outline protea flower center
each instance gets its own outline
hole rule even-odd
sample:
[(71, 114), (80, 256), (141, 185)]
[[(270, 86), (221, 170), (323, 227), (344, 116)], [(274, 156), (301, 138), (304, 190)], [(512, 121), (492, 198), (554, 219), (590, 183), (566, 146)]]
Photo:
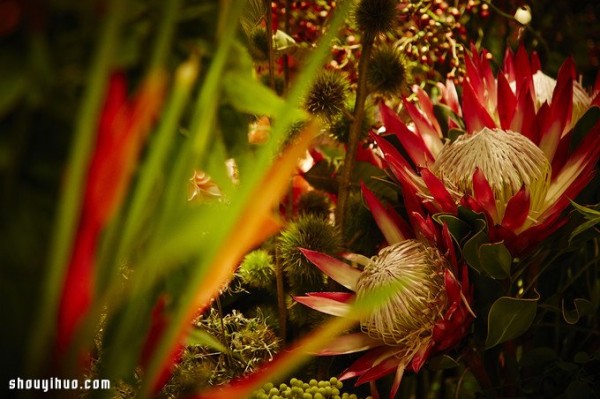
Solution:
[(366, 266), (357, 284), (357, 298), (362, 297), (392, 284), (398, 284), (402, 287), (388, 302), (375, 310), (367, 317), (361, 320), (361, 330), (371, 337), (379, 339), (391, 346), (404, 346), (408, 353), (417, 351), (423, 342), (430, 339), (434, 325), (442, 316), (447, 307), (448, 303), (444, 282), (444, 271), (447, 267), (447, 262), (437, 249), (416, 240), (406, 240), (381, 250)]
[(499, 218), (503, 217), (507, 202), (512, 197), (524, 186), (529, 193), (531, 198), (530, 217), (535, 218), (543, 204), (550, 184), (551, 174), (551, 166), (547, 158), (539, 147), (522, 134), (507, 130), (483, 128), (479, 133), (461, 135), (452, 143), (443, 147), (431, 169), (433, 173), (458, 195), (473, 195), (473, 174), (478, 167), (487, 180), (494, 194)]

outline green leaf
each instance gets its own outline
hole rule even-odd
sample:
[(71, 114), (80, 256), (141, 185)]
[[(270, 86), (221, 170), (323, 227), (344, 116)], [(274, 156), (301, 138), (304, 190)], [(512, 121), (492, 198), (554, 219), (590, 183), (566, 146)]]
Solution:
[(475, 221), (476, 231), (475, 235), (466, 242), (463, 248), (463, 255), (469, 266), (470, 266), (480, 274), (488, 275), (487, 271), (482, 267), (479, 254), (479, 250), (482, 245), (489, 242), (486, 229), (487, 225), (485, 221), (479, 219)]
[(577, 122), (573, 130), (570, 146), (571, 151), (576, 148), (587, 134), (592, 128), (600, 119), (600, 107), (594, 106), (589, 108), (581, 118)]
[(387, 178), (385, 172), (368, 162), (364, 162), (356, 162), (350, 180), (358, 186), (361, 181), (374, 193), (380, 198), (384, 198), (394, 200), (397, 196), (397, 191), (389, 184), (381, 179)]
[(458, 218), (454, 216), (449, 214), (440, 213), (433, 216), (434, 220), (441, 225), (446, 224), (451, 235), (458, 244), (462, 243), (463, 241), (469, 233), (471, 229), (469, 225)]
[(188, 345), (196, 345), (205, 346), (223, 353), (228, 353), (230, 350), (224, 345), (214, 336), (206, 331), (198, 329), (193, 329), (187, 338), (186, 343)]
[[(226, 73), (223, 80), (223, 88), (226, 101), (233, 105), (239, 111), (245, 112), (250, 114), (271, 116), (285, 105), (285, 101), (272, 90), (255, 79), (250, 79), (245, 71), (236, 71)], [(294, 119), (304, 119), (307, 115), (302, 111), (297, 109), (293, 111)]]
[(578, 211), (588, 219), (595, 219), (599, 217), (600, 217), (600, 211), (595, 209), (591, 207), (587, 207), (580, 205), (573, 201), (571, 201), (571, 203), (576, 209)]
[(577, 298), (573, 301), (574, 307), (573, 309), (566, 309), (564, 299), (562, 305), (562, 314), (564, 319), (566, 323), (571, 324), (576, 324), (582, 316), (590, 315), (596, 313), (593, 304), (589, 300), (581, 298)]
[(509, 251), (503, 243), (495, 243), (491, 244), (482, 244), (479, 248), (479, 260), (481, 269), (489, 276), (495, 279), (504, 279), (510, 277), (510, 273), (512, 262), (512, 257)]
[(338, 182), (333, 176), (335, 172), (335, 168), (333, 164), (323, 160), (316, 163), (310, 170), (305, 173), (304, 177), (314, 188), (331, 193), (337, 193), (338, 189)]
[(531, 325), (535, 317), (537, 309), (537, 303), (539, 299), (527, 299), (507, 297), (501, 297), (491, 306), (488, 318), (488, 333), (485, 344), (486, 349), (491, 348), (501, 343), (508, 341), (517, 337), (524, 333)]
[(459, 137), (465, 134), (466, 132), (465, 130), (453, 128), (448, 131), (448, 138), (449, 138), (451, 142), (453, 142)]

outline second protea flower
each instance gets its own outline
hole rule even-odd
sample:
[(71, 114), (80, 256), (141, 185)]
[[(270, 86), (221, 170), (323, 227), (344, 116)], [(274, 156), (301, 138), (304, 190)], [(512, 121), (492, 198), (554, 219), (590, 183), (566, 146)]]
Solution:
[(504, 64), (505, 70), (494, 76), (486, 52), (474, 53), (466, 59), (467, 75), (462, 87), (462, 107), (453, 84), (439, 85), (442, 90), (442, 101), (454, 114), (447, 122), (449, 128), (465, 129), (465, 133), (452, 141), (445, 138), (434, 112), (433, 102), (422, 89), (416, 89), (419, 106), (404, 100), (404, 108), (411, 120), (406, 123), (384, 104), (379, 108), (387, 133), (395, 134), (410, 160), (405, 159), (396, 148), (380, 136), (374, 135), (391, 170), (399, 180), (407, 196), (418, 195), (430, 213), (446, 212), (455, 214), (459, 205), (486, 214), (492, 241), (504, 241), (513, 254), (522, 253), (558, 229), (566, 220), (559, 217), (569, 203), (590, 181), (600, 154), (600, 122), (583, 124), (587, 131), (573, 129), (582, 114), (591, 107), (600, 105), (599, 88), (589, 97), (576, 81), (573, 63), (569, 60), (563, 64), (556, 81), (541, 75), (537, 58), (530, 59), (522, 48), (515, 57), (508, 52)]
[(469, 305), (472, 295), (466, 266), (458, 261), (455, 255), (452, 241), (446, 227), (436, 230), (430, 219), (422, 219), (425, 232), (417, 225), (416, 232), (420, 239), (411, 238), (412, 233), (393, 211), (385, 208), (372, 193), (363, 187), (364, 197), (389, 244), (374, 257), (369, 258), (356, 254), (348, 254), (347, 258), (361, 266), (361, 270), (332, 257), (318, 252), (302, 249), (303, 254), (328, 276), (353, 292), (329, 292), (309, 293), (305, 296), (295, 297), (295, 300), (319, 311), (336, 316), (351, 317), (351, 304), (355, 298), (362, 299), (390, 287), (395, 290), (388, 301), (359, 318), (360, 331), (339, 337), (319, 354), (324, 355), (338, 355), (368, 350), (365, 354), (357, 360), (340, 376), (341, 380), (358, 377), (356, 385), (372, 382), (395, 371), (395, 377), (390, 396), (394, 397), (406, 370), (418, 372), (431, 354), (443, 351), (454, 346), (465, 336), (474, 317)]

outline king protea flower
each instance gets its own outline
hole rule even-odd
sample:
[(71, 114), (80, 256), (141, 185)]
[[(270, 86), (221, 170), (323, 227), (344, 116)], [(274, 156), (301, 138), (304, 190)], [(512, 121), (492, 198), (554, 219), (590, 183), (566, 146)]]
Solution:
[(418, 239), (414, 238), (413, 231), (390, 208), (386, 208), (370, 191), (363, 186), (364, 197), (388, 243), (378, 254), (370, 259), (358, 254), (350, 254), (345, 257), (362, 266), (362, 271), (342, 261), (319, 252), (301, 249), (304, 255), (328, 276), (353, 292), (329, 292), (309, 293), (305, 296), (295, 297), (295, 300), (321, 312), (342, 317), (351, 317), (351, 304), (355, 298), (362, 298), (392, 284), (396, 284), (400, 287), (387, 302), (360, 319), (360, 332), (337, 337), (319, 355), (336, 355), (368, 351), (340, 375), (340, 381), (358, 376), (357, 385), (368, 382), (372, 382), (395, 371), (395, 377), (390, 396), (394, 397), (406, 369), (418, 372), (430, 355), (446, 350), (456, 345), (466, 334), (473, 318), (469, 303), (472, 297), (466, 265), (458, 261), (447, 227), (437, 229), (430, 217), (425, 218), (417, 208), (412, 209), (414, 214), (419, 216), (413, 219)]
[[(505, 70), (494, 77), (487, 52), (475, 53), (466, 59), (466, 78), (462, 87), (462, 108), (454, 84), (441, 85), (443, 102), (461, 119), (467, 132), (451, 143), (443, 138), (442, 131), (435, 117), (433, 102), (421, 88), (415, 89), (420, 107), (404, 100), (404, 107), (411, 121), (407, 124), (382, 102), (380, 109), (386, 132), (396, 135), (411, 161), (407, 161), (396, 148), (380, 136), (374, 135), (390, 168), (409, 195), (416, 192), (431, 213), (443, 212), (456, 213), (459, 204), (486, 215), (492, 240), (504, 240), (511, 251), (519, 253), (548, 236), (566, 221), (559, 216), (569, 203), (591, 180), (600, 152), (600, 124), (596, 123), (583, 137), (575, 138), (573, 127), (577, 119), (591, 106), (600, 106), (599, 83), (593, 95), (588, 95), (575, 80), (575, 69), (571, 59), (563, 63), (556, 81), (540, 73), (537, 56), (531, 61), (522, 47), (515, 55), (507, 53), (504, 64)], [(460, 120), (449, 118), (448, 128), (458, 128)]]

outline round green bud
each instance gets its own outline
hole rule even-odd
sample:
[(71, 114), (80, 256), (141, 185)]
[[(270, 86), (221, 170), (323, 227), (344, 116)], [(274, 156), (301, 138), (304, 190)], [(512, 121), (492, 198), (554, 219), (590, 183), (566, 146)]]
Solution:
[(274, 384), (269, 382), (270, 383), (267, 383), (263, 385), (263, 390), (264, 388), (265, 392), (269, 392), (274, 386)]
[(410, 79), (410, 72), (407, 59), (403, 55), (400, 50), (391, 45), (385, 44), (375, 48), (372, 54), (371, 59), (368, 65), (367, 76), (367, 81), (371, 90), (387, 96), (399, 95), (402, 91), (408, 87)]
[(318, 385), (318, 381), (316, 379), (312, 379), (309, 381), (309, 385), (313, 387)]
[(274, 269), (275, 267), (271, 255), (265, 250), (260, 249), (251, 252), (246, 255), (239, 268), (238, 274), (243, 284), (244, 284), (251, 288), (262, 289), (271, 289), (273, 285), (275, 273)]
[(302, 397), (304, 399), (313, 399), (313, 396), (309, 393), (304, 393)]
[(340, 239), (337, 229), (326, 220), (312, 215), (303, 215), (293, 222), (288, 224), (287, 228), (282, 232), (278, 240), (279, 246), (279, 251), (284, 271), (289, 283), (291, 294), (301, 294), (323, 290), (325, 286), (325, 275), (304, 256), (298, 248), (303, 248), (330, 254), (339, 252), (341, 245)]
[(279, 390), (276, 388), (274, 387), (269, 390), (269, 394), (270, 396), (277, 395), (279, 394)]
[(318, 191), (314, 190), (303, 194), (299, 199), (298, 206), (298, 211), (300, 215), (314, 215), (326, 219), (328, 218), (330, 214), (331, 202), (329, 198), (325, 193)]
[(359, 29), (366, 34), (374, 36), (388, 32), (393, 30), (398, 21), (398, 0), (360, 0), (354, 12), (354, 16), (355, 22)]

